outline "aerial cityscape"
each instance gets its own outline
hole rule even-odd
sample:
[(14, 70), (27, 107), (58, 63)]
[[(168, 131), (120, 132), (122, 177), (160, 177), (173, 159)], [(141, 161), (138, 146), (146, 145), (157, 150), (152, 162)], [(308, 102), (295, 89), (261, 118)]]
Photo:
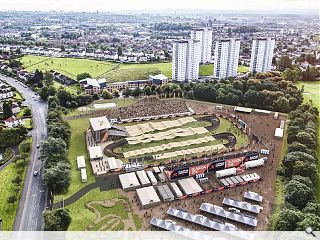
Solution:
[[(109, 6), (100, 6), (98, 1), (65, 1), (53, 0), (47, 3), (38, 0), (22, 1), (13, 0), (0, 6), (0, 234), (15, 231), (79, 231), (136, 232), (145, 231), (154, 232), (165, 231), (183, 239), (213, 239), (216, 233), (224, 233), (227, 239), (258, 239), (243, 233), (265, 231), (300, 231), (303, 237), (318, 237), (320, 229), (320, 152), (319, 118), (320, 102), (320, 19), (318, 2), (314, 0), (303, 1), (273, 0), (267, 3), (248, 0), (248, 6), (244, 6), (245, 0), (211, 1), (161, 1), (173, 5), (170, 9), (155, 1), (137, 0), (136, 4), (127, 0), (122, 0)], [(122, 239), (130, 239), (126, 234)]]

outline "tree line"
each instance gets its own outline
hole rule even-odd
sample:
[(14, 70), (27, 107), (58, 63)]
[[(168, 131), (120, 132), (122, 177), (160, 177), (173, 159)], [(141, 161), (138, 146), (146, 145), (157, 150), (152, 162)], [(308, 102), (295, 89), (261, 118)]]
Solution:
[(319, 112), (317, 108), (308, 104), (302, 104), (289, 114), (289, 122), (287, 131), (288, 135), (287, 139), (288, 147), (287, 153), (284, 157), (279, 173), (284, 178), (285, 184), (285, 206), (280, 212), (275, 225), (275, 230), (288, 231), (298, 230), (303, 231), (309, 226), (316, 231), (320, 231), (320, 204), (317, 200), (315, 195), (318, 178), (318, 173), (317, 166), (319, 157), (316, 151), (317, 147), (318, 119)]
[(57, 98), (52, 96), (48, 98), (48, 110), (47, 122), (48, 136), (47, 140), (42, 143), (41, 147), (40, 156), (41, 160), (45, 162), (45, 168), (43, 176), (44, 181), (47, 187), (55, 194), (61, 193), (67, 190), (70, 184), (71, 176), (71, 165), (68, 159), (67, 155), (67, 151), (70, 141), (71, 131), (68, 123), (63, 120), (62, 116), (61, 107)]

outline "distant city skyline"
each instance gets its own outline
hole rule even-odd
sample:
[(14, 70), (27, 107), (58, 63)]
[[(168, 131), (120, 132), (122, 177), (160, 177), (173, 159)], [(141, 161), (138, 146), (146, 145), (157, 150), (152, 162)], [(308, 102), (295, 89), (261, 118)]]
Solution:
[(246, 10), (261, 11), (280, 10), (283, 12), (294, 9), (299, 10), (319, 10), (319, 0), (270, 0), (266, 1), (256, 0), (228, 0), (224, 1), (218, 0), (158, 0), (155, 1), (151, 0), (121, 0), (113, 1), (89, 0), (91, 1), (83, 0), (45, 0), (47, 1), (39, 0), (11, 0), (1, 4), (0, 10), (51, 11), (49, 10), (80, 11), (115, 11), (146, 10), (156, 10), (169, 9), (173, 10), (177, 9), (218, 10), (237, 10), (241, 11)]

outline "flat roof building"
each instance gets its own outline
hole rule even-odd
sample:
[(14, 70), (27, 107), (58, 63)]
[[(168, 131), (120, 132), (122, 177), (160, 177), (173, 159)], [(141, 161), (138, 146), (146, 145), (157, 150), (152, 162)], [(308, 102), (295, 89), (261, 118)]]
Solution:
[(187, 178), (179, 180), (178, 181), (178, 182), (181, 187), (183, 191), (186, 195), (195, 194), (197, 194), (203, 191), (203, 190), (193, 177), (189, 177), (191, 178)]
[(138, 197), (139, 200), (143, 208), (148, 208), (156, 206), (160, 204), (161, 203), (160, 199), (153, 186), (147, 186), (149, 187), (140, 188), (136, 190)]
[(87, 182), (87, 173), (85, 168), (83, 168), (79, 171), (81, 171), (81, 178), (82, 182)]
[(119, 175), (119, 179), (123, 190), (126, 191), (130, 191), (140, 187), (140, 184), (136, 175), (134, 172), (129, 172), (131, 173), (127, 173)]
[(174, 200), (174, 196), (172, 192), (168, 186), (169, 185), (159, 185), (161, 186), (157, 186), (158, 191), (163, 201), (163, 202), (167, 202), (172, 201)]
[(94, 147), (89, 147), (88, 150), (89, 150), (89, 154), (90, 160), (98, 160), (103, 158), (103, 155), (102, 150), (100, 146), (92, 146)]
[(150, 181), (145, 171), (143, 170), (139, 171), (137, 171), (136, 174), (137, 175), (139, 180), (141, 184), (141, 186), (147, 186), (151, 185)]
[(280, 128), (276, 128), (275, 131), (274, 137), (277, 139), (282, 139), (284, 134), (284, 129)]
[(86, 166), (85, 160), (84, 156), (77, 156), (77, 165), (78, 169), (85, 168)]

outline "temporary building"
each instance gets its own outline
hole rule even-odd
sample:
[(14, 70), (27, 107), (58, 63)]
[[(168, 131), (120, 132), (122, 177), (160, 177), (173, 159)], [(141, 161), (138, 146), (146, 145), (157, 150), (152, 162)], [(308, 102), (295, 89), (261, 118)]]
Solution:
[(150, 180), (152, 185), (156, 185), (158, 181), (157, 180), (154, 175), (152, 171), (148, 171), (146, 172), (148, 177), (149, 177)]
[(276, 128), (274, 136), (276, 139), (282, 139), (284, 134), (284, 129), (280, 128)]
[(153, 186), (147, 186), (149, 187), (140, 188), (136, 190), (138, 197), (139, 200), (143, 208), (148, 208), (156, 206), (160, 204), (161, 202), (158, 195), (155, 190)]
[(236, 168), (230, 168), (228, 169), (227, 169), (216, 171), (216, 177), (219, 178), (225, 177), (227, 176), (236, 175)]
[(263, 200), (263, 196), (261, 196), (257, 193), (250, 191), (244, 193), (244, 198), (258, 202), (262, 202)]
[(244, 163), (246, 169), (257, 167), (263, 166), (265, 161), (263, 159), (259, 159), (257, 160), (249, 161)]
[(177, 184), (175, 182), (171, 182), (170, 184), (173, 191), (174, 195), (178, 198), (182, 197), (183, 195)]
[(168, 186), (169, 185), (159, 185), (161, 186), (157, 186), (157, 188), (161, 198), (162, 198), (163, 202), (169, 202), (174, 200), (174, 196), (172, 192)]
[[(204, 216), (200, 215), (195, 215), (184, 211), (178, 210), (180, 209), (169, 208), (167, 212), (168, 215), (196, 224), (207, 228), (211, 230), (219, 231), (239, 231), (239, 229), (235, 226), (231, 224), (224, 224), (223, 222), (219, 221), (211, 220), (208, 218)], [(238, 232), (237, 233), (234, 234), (238, 234)]]
[(224, 198), (222, 203), (225, 205), (232, 207), (233, 207), (250, 212), (255, 213), (260, 213), (260, 211), (264, 208), (262, 207), (257, 205), (253, 205), (247, 202), (244, 202), (228, 198)]
[(151, 185), (149, 178), (147, 176), (146, 172), (143, 170), (139, 171), (136, 172), (136, 173), (138, 177), (141, 184), (141, 186), (147, 186)]
[(202, 240), (212, 240), (212, 236), (207, 235), (197, 231), (192, 231), (191, 229), (183, 227), (179, 225), (172, 222), (173, 221), (164, 220), (154, 217), (153, 217), (150, 222), (151, 225), (162, 229), (163, 230), (171, 231), (181, 236), (185, 239), (190, 239), (197, 240), (201, 239)]
[(227, 211), (222, 208), (222, 207), (210, 204), (211, 203), (202, 203), (200, 207), (200, 210), (204, 212), (212, 214), (216, 216), (222, 217), (233, 221), (238, 222), (245, 224), (249, 226), (256, 227), (258, 222), (258, 220), (254, 217), (238, 213)]
[(102, 159), (103, 157), (103, 155), (102, 150), (100, 146), (92, 146), (94, 147), (89, 147), (89, 152), (90, 160)]
[(184, 193), (188, 195), (191, 194), (196, 194), (202, 192), (203, 190), (193, 177), (189, 177), (191, 178), (187, 178), (179, 180), (178, 181), (178, 182), (182, 189)]
[(238, 106), (234, 108), (235, 113), (236, 112), (251, 113), (252, 112), (252, 108), (240, 107), (238, 107)]
[(126, 191), (134, 190), (135, 189), (140, 187), (140, 184), (135, 173), (133, 172), (129, 172), (131, 173), (127, 173), (119, 175), (119, 179), (123, 190)]
[(85, 168), (83, 168), (79, 171), (81, 171), (81, 178), (82, 182), (87, 182), (87, 173)]
[(77, 156), (77, 165), (78, 169), (85, 168), (86, 166), (85, 160), (84, 156)]

